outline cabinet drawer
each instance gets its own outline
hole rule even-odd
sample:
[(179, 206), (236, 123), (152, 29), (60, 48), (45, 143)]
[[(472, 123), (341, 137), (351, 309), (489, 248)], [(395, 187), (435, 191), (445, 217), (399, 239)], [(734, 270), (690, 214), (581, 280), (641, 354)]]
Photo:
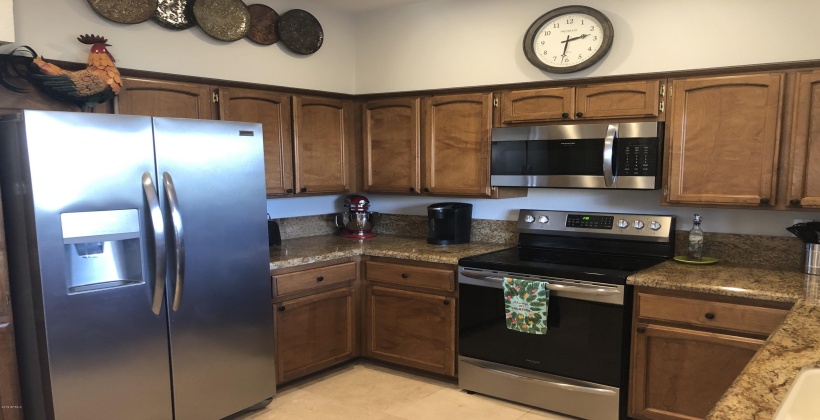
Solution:
[(356, 262), (347, 263), (311, 269), (292, 273), (273, 276), (273, 286), (274, 296), (279, 296), (291, 293), (298, 292), (332, 284), (337, 283), (355, 280), (356, 276)]
[(788, 314), (788, 310), (729, 303), (638, 293), (638, 317), (642, 319), (650, 319), (683, 323), (688, 325), (717, 328), (763, 335), (768, 336), (779, 326)]
[(396, 264), (368, 261), (366, 263), (366, 277), (368, 281), (375, 281), (413, 286), (445, 291), (454, 291), (454, 271), (450, 270), (424, 267)]

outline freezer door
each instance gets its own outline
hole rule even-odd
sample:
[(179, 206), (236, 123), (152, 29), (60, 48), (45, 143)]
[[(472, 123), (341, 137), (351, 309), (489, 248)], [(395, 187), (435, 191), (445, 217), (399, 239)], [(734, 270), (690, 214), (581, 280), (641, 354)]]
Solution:
[(272, 313), (262, 139), (261, 124), (154, 118), (158, 174), (162, 184), (161, 198), (168, 225), (169, 249), (169, 273), (167, 295), (169, 310), (175, 419), (179, 420), (221, 418), (272, 397), (275, 391)]
[(19, 315), (25, 327), (18, 329), (25, 418), (88, 419), (172, 419), (166, 314), (161, 306), (154, 313), (156, 266), (153, 231), (146, 202), (157, 192), (145, 190), (155, 174), (151, 118), (77, 113), (25, 111), (17, 145), (3, 150), (14, 155), (18, 186), (10, 198), (26, 212), (15, 212), (14, 229), (28, 229), (28, 237), (8, 246), (30, 248), (29, 261), (11, 261), (16, 320)]

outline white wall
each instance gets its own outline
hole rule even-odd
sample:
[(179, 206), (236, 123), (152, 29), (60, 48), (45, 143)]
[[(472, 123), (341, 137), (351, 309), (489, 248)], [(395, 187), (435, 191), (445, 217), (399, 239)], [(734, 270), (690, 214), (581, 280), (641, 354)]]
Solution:
[[(439, 0), (379, 10), (356, 17), (357, 67), (356, 93), (389, 92), (603, 76), (731, 66), (750, 64), (820, 59), (816, 24), (820, 19), (820, 4), (815, 0), (583, 0), (546, 1), (542, 0)], [(601, 62), (585, 70), (567, 75), (553, 75), (537, 69), (526, 60), (522, 49), (523, 36), (530, 24), (543, 14), (554, 8), (572, 4), (582, 4), (598, 9), (609, 17), (614, 26), (615, 38), (611, 51)]]
[(266, 4), (281, 14), (291, 9), (300, 8), (312, 13), (323, 27), (324, 37), (323, 45), (316, 53), (306, 56), (292, 53), (280, 42), (267, 46), (258, 45), (246, 38), (233, 42), (225, 42), (214, 39), (197, 27), (179, 31), (163, 28), (151, 20), (137, 24), (119, 24), (97, 15), (85, 0), (16, 0), (14, 4), (16, 43), (30, 46), (47, 59), (80, 62), (85, 62), (89, 47), (76, 41), (78, 35), (90, 33), (105, 36), (111, 45), (109, 49), (120, 67), (168, 73), (344, 93), (355, 93), (355, 45), (352, 15), (302, 0), (273, 0), (246, 2)]

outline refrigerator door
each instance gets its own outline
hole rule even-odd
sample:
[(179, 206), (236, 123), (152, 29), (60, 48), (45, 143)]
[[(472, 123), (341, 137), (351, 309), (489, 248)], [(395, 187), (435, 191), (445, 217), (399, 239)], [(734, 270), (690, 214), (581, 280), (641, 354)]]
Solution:
[(162, 299), (162, 288), (156, 290), (155, 238), (147, 206), (157, 192), (150, 188), (155, 174), (151, 118), (60, 112), (25, 111), (16, 140), (3, 138), (3, 147), (4, 181), (4, 199), (14, 210), (7, 221), (15, 241), (8, 246), (14, 256), (10, 262), (15, 316), (25, 410), (26, 419), (172, 419), (165, 306), (153, 306), (157, 298)]
[(162, 180), (161, 199), (169, 226), (166, 230), (169, 239), (168, 302), (175, 419), (182, 420), (224, 417), (272, 397), (275, 391), (272, 309), (266, 222), (266, 205), (261, 124), (154, 118), (154, 126), (158, 176)]

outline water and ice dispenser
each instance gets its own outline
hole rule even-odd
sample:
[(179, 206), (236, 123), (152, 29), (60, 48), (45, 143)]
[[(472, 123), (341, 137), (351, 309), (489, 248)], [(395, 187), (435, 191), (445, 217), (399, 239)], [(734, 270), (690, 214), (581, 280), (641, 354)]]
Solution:
[(139, 211), (135, 209), (66, 213), (62, 213), (61, 218), (67, 288), (69, 294), (142, 283), (143, 282), (141, 256)]

